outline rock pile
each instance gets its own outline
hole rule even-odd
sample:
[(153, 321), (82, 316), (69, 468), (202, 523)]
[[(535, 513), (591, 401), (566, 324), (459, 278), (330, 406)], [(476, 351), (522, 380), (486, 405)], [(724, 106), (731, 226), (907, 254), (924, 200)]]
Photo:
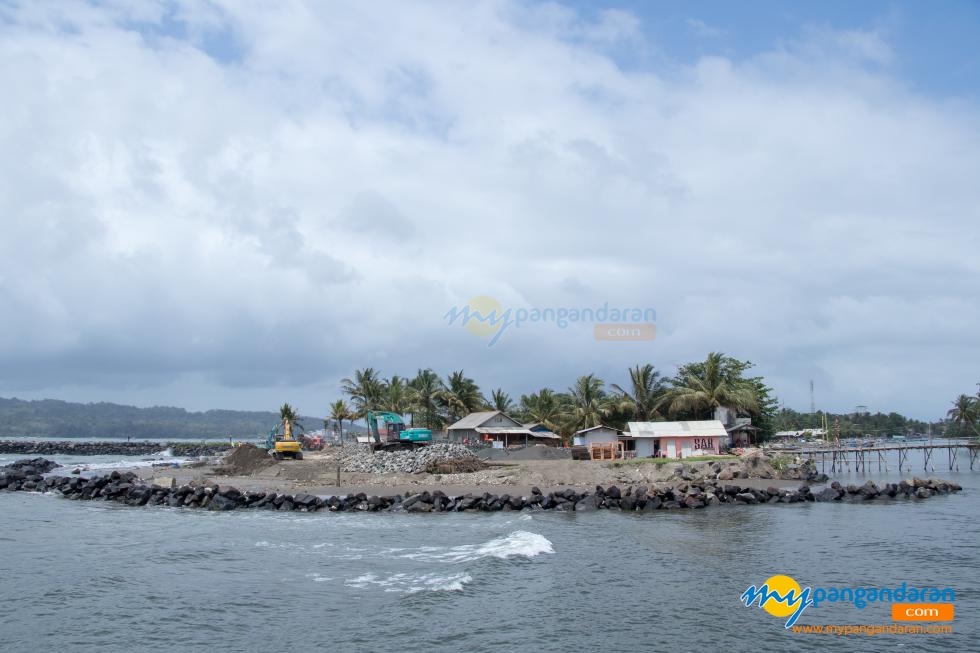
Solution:
[(411, 474), (422, 473), (437, 467), (440, 463), (454, 463), (461, 468), (469, 466), (475, 468), (481, 464), (470, 448), (459, 444), (441, 443), (426, 446), (410, 451), (387, 452), (381, 451), (372, 453), (368, 447), (359, 445), (347, 445), (342, 449), (337, 458), (342, 470), (348, 472), (373, 473), (407, 473)]
[(0, 445), (0, 454), (54, 455), (59, 454), (90, 455), (122, 455), (141, 456), (157, 454), (169, 449), (174, 456), (183, 457), (211, 456), (226, 452), (232, 445), (225, 443), (213, 443), (205, 444), (190, 442), (175, 442), (165, 443), (114, 441), (89, 442), (83, 441), (49, 441), (1, 440)]
[(771, 487), (765, 490), (713, 482), (682, 483), (667, 488), (596, 486), (595, 492), (578, 492), (572, 489), (545, 494), (535, 487), (529, 496), (496, 495), (492, 494), (451, 496), (439, 490), (391, 496), (368, 496), (362, 493), (324, 498), (304, 493), (290, 494), (240, 491), (234, 487), (217, 485), (168, 487), (144, 484), (134, 473), (114, 471), (107, 475), (87, 478), (58, 476), (43, 478), (38, 470), (50, 468), (49, 460), (21, 461), (0, 470), (0, 489), (48, 491), (58, 492), (72, 500), (110, 500), (132, 506), (159, 505), (226, 511), (241, 509), (259, 509), (284, 511), (443, 512), (509, 511), (522, 510), (590, 511), (600, 509), (646, 512), (675, 509), (695, 509), (723, 504), (792, 503), (822, 501), (859, 501), (927, 498), (959, 491), (960, 485), (948, 481), (915, 479), (881, 487), (870, 481), (861, 486), (834, 484), (814, 495), (807, 485), (794, 490)]
[(44, 490), (44, 479), (42, 475), (61, 465), (42, 458), (30, 459), (20, 460), (4, 467), (0, 467), (0, 490), (5, 489), (12, 491), (25, 490)]

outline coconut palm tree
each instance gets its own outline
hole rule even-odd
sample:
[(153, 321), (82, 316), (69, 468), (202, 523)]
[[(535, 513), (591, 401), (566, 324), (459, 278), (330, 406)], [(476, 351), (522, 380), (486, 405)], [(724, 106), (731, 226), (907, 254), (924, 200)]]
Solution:
[(600, 425), (604, 417), (610, 413), (612, 407), (604, 388), (604, 382), (593, 374), (580, 376), (569, 390), (571, 402), (571, 423), (576, 429), (589, 428)]
[(567, 402), (565, 397), (548, 388), (543, 388), (539, 392), (521, 396), (519, 409), (523, 422), (538, 422), (553, 432), (558, 433), (563, 415), (567, 414)]
[(283, 433), (291, 433), (295, 437), (295, 430), (304, 428), (295, 409), (288, 403), (284, 403), (280, 408), (279, 412), (280, 416), (280, 422), (283, 428)]
[(439, 399), (445, 411), (449, 423), (454, 423), (464, 416), (479, 409), (486, 404), (486, 400), (481, 394), (477, 385), (473, 379), (466, 377), (463, 370), (457, 370), (448, 376), (443, 389), (439, 395)]
[(733, 366), (734, 361), (719, 352), (711, 352), (703, 363), (695, 363), (683, 366), (679, 371), (678, 377), (671, 381), (672, 386), (656, 405), (658, 410), (664, 409), (673, 416), (681, 414), (692, 414), (698, 417), (710, 418), (717, 407), (723, 406), (739, 412), (757, 413), (759, 409), (757, 393), (751, 383), (739, 376), (744, 364)]
[(652, 421), (663, 416), (656, 409), (666, 390), (662, 375), (650, 364), (629, 368), (630, 384), (631, 389), (627, 390), (616, 384), (611, 385), (612, 389), (620, 394), (617, 403), (620, 410), (629, 414), (637, 421)]
[(409, 389), (405, 379), (395, 374), (388, 382), (386, 388), (386, 395), (383, 409), (403, 415), (410, 410)]
[(341, 379), (341, 390), (350, 397), (354, 410), (354, 419), (365, 417), (368, 411), (379, 409), (385, 403), (386, 384), (375, 369), (370, 367), (362, 370), (355, 370), (353, 379), (349, 378)]
[[(352, 421), (354, 417), (347, 403), (343, 399), (339, 399), (332, 403), (330, 417), (338, 424), (340, 440), (341, 444), (343, 444), (343, 421), (348, 420)], [(325, 419), (325, 428), (327, 425)]]
[(961, 429), (965, 427), (970, 427), (980, 437), (980, 431), (977, 431), (976, 423), (980, 412), (980, 403), (976, 398), (961, 394), (953, 403), (953, 407), (947, 411), (947, 417)]
[(513, 412), (514, 403), (510, 396), (500, 388), (499, 388), (492, 391), (488, 407), (494, 410), (498, 410), (507, 413)]
[(408, 400), (412, 417), (412, 426), (417, 414), (425, 428), (432, 428), (438, 425), (438, 414), (439, 396), (443, 389), (442, 381), (432, 369), (419, 369), (416, 376), (408, 384)]

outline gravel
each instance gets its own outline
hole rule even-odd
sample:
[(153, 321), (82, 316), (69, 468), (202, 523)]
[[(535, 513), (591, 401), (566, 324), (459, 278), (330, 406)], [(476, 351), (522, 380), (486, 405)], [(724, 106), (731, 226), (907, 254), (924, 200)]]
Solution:
[(410, 451), (388, 452), (380, 451), (373, 454), (368, 447), (363, 445), (345, 445), (337, 458), (344, 472), (374, 473), (425, 473), (431, 464), (436, 463), (475, 460), (476, 456), (469, 447), (459, 444), (433, 444)]

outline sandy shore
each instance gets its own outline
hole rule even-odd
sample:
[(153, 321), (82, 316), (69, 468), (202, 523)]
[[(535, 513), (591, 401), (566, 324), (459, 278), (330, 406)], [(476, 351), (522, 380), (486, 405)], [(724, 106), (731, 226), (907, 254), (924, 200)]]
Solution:
[(774, 475), (768, 465), (751, 465), (740, 459), (704, 462), (659, 464), (636, 462), (617, 464), (605, 461), (535, 460), (493, 465), (481, 471), (462, 474), (412, 474), (398, 473), (376, 474), (339, 472), (339, 485), (337, 467), (330, 452), (311, 452), (301, 461), (288, 460), (274, 463), (250, 473), (223, 474), (217, 465), (197, 467), (134, 469), (144, 480), (168, 486), (171, 478), (179, 485), (191, 483), (229, 485), (244, 491), (291, 493), (301, 492), (324, 496), (364, 493), (370, 495), (389, 495), (438, 490), (450, 495), (494, 493), (527, 496), (535, 486), (546, 493), (570, 488), (579, 491), (593, 490), (597, 485), (626, 487), (642, 485), (662, 487), (674, 486), (685, 481), (681, 473), (695, 480), (717, 477), (719, 468), (742, 472), (735, 482), (742, 486), (763, 489), (768, 487), (797, 488), (803, 483), (799, 480), (779, 480), (764, 477)]

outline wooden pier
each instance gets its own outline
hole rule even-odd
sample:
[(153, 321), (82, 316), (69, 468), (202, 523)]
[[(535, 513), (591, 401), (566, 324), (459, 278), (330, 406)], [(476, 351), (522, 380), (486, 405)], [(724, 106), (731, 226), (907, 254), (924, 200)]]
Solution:
[(876, 465), (878, 471), (890, 471), (888, 455), (897, 452), (898, 470), (912, 471), (911, 457), (914, 451), (922, 451), (923, 470), (934, 470), (934, 458), (942, 458), (941, 452), (945, 452), (949, 470), (959, 470), (960, 450), (965, 450), (968, 457), (970, 471), (979, 468), (980, 442), (964, 442), (963, 443), (917, 444), (859, 447), (803, 448), (798, 454), (821, 466), (821, 471), (826, 473), (829, 469), (830, 473), (847, 471), (861, 472), (872, 471)]

